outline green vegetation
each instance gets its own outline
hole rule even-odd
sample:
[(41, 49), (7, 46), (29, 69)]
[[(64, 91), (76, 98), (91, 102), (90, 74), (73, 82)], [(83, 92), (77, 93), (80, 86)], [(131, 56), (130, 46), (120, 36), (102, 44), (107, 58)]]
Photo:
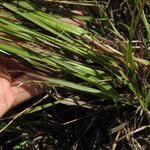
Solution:
[[(0, 33), (4, 33), (0, 37), (0, 54), (10, 55), (39, 71), (45, 74), (45, 76), (41, 76), (33, 73), (32, 76), (38, 77), (40, 80), (36, 82), (48, 89), (46, 98), (38, 98), (24, 105), (26, 109), (21, 108), (15, 109), (23, 112), (1, 121), (0, 127), (1, 131), (0, 138), (8, 136), (5, 140), (0, 141), (0, 145), (11, 146), (16, 150), (25, 148), (34, 149), (39, 143), (48, 150), (53, 145), (54, 149), (87, 149), (91, 149), (95, 150), (99, 148), (105, 149), (109, 148), (114, 149), (123, 147), (123, 143), (127, 142), (130, 149), (134, 149), (143, 145), (138, 140), (138, 135), (134, 137), (131, 132), (144, 127), (142, 135), (146, 136), (149, 129), (150, 111), (149, 113), (150, 103), (150, 31), (149, 17), (150, 5), (149, 1), (143, 0), (136, 0), (132, 1), (126, 0), (122, 1), (118, 0), (114, 1), (97, 1), (93, 0), (89, 1), (80, 1), (20, 0), (3, 0), (0, 5)], [(82, 20), (85, 23), (80, 27), (66, 22), (61, 19), (68, 18)], [(71, 10), (83, 10), (84, 16), (71, 13)], [(107, 140), (108, 130), (112, 130), (109, 134), (112, 139)], [(101, 133), (103, 129), (99, 129), (99, 127), (106, 129), (105, 133)], [(11, 139), (15, 134), (19, 139)], [(92, 139), (86, 138), (91, 134)], [(100, 114), (104, 113), (104, 117)], [(40, 133), (36, 133), (38, 129)], [(104, 138), (103, 143), (101, 138)], [(82, 132), (79, 131), (81, 127)], [(140, 116), (142, 111), (142, 117)], [(119, 126), (120, 124), (124, 127)]]

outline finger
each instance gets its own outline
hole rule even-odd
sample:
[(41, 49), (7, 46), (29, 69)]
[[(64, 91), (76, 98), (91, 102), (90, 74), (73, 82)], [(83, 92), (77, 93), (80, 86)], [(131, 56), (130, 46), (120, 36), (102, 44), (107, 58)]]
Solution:
[[(33, 83), (34, 80), (38, 80), (37, 79), (29, 75), (25, 74), (17, 78), (15, 82), (13, 82), (12, 86), (12, 90), (14, 97), (15, 100), (14, 101), (13, 107), (21, 103), (30, 99), (31, 99), (31, 98), (43, 93), (43, 91), (42, 87), (37, 84), (38, 83)], [(33, 81), (31, 82), (29, 84), (29, 81)]]
[[(60, 20), (70, 24), (72, 24), (76, 26), (85, 26), (86, 24), (86, 22), (78, 19), (70, 18), (66, 18), (64, 17), (60, 19)], [(78, 10), (72, 10), (71, 12), (76, 15), (83, 16), (84, 16), (83, 12)]]
[(2, 67), (5, 68), (9, 74), (10, 75), (14, 78), (15, 78), (20, 75), (24, 73), (22, 72), (29, 71), (30, 71), (30, 69), (22, 64), (22, 63), (14, 58), (13, 58), (9, 56), (0, 54), (0, 66), (4, 66)]

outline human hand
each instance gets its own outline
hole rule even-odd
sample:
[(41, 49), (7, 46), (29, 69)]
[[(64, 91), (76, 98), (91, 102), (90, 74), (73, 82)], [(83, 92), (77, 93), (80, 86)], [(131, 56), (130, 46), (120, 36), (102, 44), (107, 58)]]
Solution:
[[(9, 69), (13, 69), (10, 67), (14, 65), (7, 66), (10, 66), (5, 68), (7, 69), (2, 68), (2, 66), (0, 66), (0, 117), (1, 117), (10, 109), (23, 102), (32, 98), (33, 97), (42, 93), (42, 89), (38, 84), (31, 82), (30, 83), (26, 81), (32, 81), (36, 80), (35, 78), (25, 73), (23, 74), (21, 74), (14, 79), (14, 78), (16, 75), (16, 73), (10, 73), (9, 75)], [(7, 64), (9, 64), (8, 62)]]

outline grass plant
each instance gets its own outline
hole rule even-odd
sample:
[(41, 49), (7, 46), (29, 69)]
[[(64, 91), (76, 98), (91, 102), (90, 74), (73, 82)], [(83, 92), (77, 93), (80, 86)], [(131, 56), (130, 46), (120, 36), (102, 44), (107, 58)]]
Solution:
[[(0, 53), (3, 55), (9, 55), (40, 72), (46, 75), (42, 76), (32, 73), (32, 76), (38, 77), (40, 81), (35, 81), (46, 88), (48, 96), (40, 101), (33, 100), (36, 105), (31, 102), (28, 103), (25, 111), (16, 117), (13, 116), (1, 122), (0, 128), (4, 133), (1, 137), (8, 135), (8, 139), (14, 134), (18, 135), (18, 139), (10, 142), (2, 140), (1, 144), (7, 147), (13, 145), (13, 149), (18, 149), (29, 148), (44, 145), (46, 149), (50, 149), (51, 145), (55, 149), (91, 149), (96, 150), (98, 147), (115, 149), (122, 146), (119, 142), (115, 143), (107, 138), (107, 133), (101, 133), (97, 131), (101, 130), (97, 126), (99, 119), (104, 129), (114, 131), (114, 126), (117, 126), (117, 131), (112, 133), (112, 138), (117, 141), (117, 136), (129, 135), (128, 134), (133, 126), (133, 118), (137, 121), (141, 119), (140, 125), (136, 122), (134, 125), (138, 128), (143, 125), (148, 132), (149, 127), (150, 111), (149, 113), (150, 103), (150, 56), (149, 52), (150, 32), (149, 15), (148, 13), (150, 8), (149, 1), (144, 0), (124, 1), (116, 1), (116, 3), (107, 0), (103, 1), (53, 1), (45, 0), (41, 1), (33, 0), (5, 0), (0, 2)], [(143, 145), (138, 140), (138, 135), (135, 136), (126, 136), (123, 142), (127, 142), (131, 149)], [(69, 17), (72, 19), (78, 19), (84, 21), (86, 25), (76, 26), (61, 20), (65, 17)], [(99, 115), (99, 111), (108, 114), (108, 121), (111, 117), (111, 120), (107, 127), (107, 120), (103, 123)], [(84, 16), (72, 14), (71, 9), (83, 10)], [(91, 145), (86, 143), (85, 140), (89, 141), (92, 139), (86, 137), (90, 134), (92, 129), (94, 130)], [(34, 130), (30, 129), (33, 124), (36, 131), (39, 128), (42, 132), (40, 136), (36, 135)], [(124, 125), (121, 119), (128, 114), (133, 117), (127, 119)], [(11, 119), (11, 123), (4, 131), (3, 129)], [(102, 134), (107, 143), (99, 139)], [(121, 123), (125, 126), (120, 129), (117, 125)], [(123, 111), (120, 115), (114, 113), (115, 107), (117, 113)], [(138, 117), (141, 111), (144, 117)], [(67, 140), (71, 142), (61, 140), (63, 136)], [(35, 119), (42, 116), (41, 120), (37, 121)], [(76, 134), (72, 134), (76, 127)], [(40, 125), (43, 120), (46, 124)], [(77, 130), (81, 127), (81, 133)], [(50, 131), (47, 135), (45, 130)], [(69, 113), (75, 117), (68, 116)], [(67, 11), (67, 15), (62, 13)], [(24, 119), (26, 123), (21, 123)], [(113, 111), (113, 117), (110, 116)], [(76, 109), (76, 117), (74, 112)], [(48, 124), (44, 121), (48, 120)], [(75, 126), (71, 125), (75, 122)], [(129, 131), (125, 130), (129, 127)], [(80, 112), (84, 113), (81, 116)], [(55, 10), (51, 9), (53, 6)], [(32, 121), (28, 120), (30, 117)]]

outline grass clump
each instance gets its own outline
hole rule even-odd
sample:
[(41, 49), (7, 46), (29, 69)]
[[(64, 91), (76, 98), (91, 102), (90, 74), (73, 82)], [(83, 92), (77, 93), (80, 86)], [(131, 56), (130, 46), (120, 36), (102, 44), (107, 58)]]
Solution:
[[(150, 116), (149, 110), (150, 104), (150, 57), (149, 53), (150, 29), (148, 18), (149, 2), (145, 0), (125, 1), (116, 1), (116, 3), (107, 0), (103, 1), (56, 1), (18, 0), (20, 1), (11, 0), (9, 1), (2, 1), (0, 5), (0, 53), (4, 55), (9, 55), (27, 64), (40, 72), (45, 74), (45, 76), (38, 76), (40, 79), (39, 84), (43, 85), (48, 89), (46, 98), (38, 97), (39, 101), (29, 102), (23, 107), (27, 108), (22, 112), (1, 122), (1, 137), (6, 137), (6, 140), (2, 140), (1, 144), (5, 147), (10, 147), (14, 149), (35, 149), (36, 146), (40, 149), (50, 149), (51, 146), (54, 149), (116, 149), (120, 149), (127, 143), (127, 149), (135, 149), (143, 146), (147, 147), (148, 141), (149, 120)], [(82, 20), (83, 24), (80, 24), (80, 27), (63, 21), (63, 18), (75, 19)], [(82, 10), (84, 15), (73, 14), (71, 10)], [(17, 138), (12, 140), (13, 134), (16, 134)], [(140, 133), (144, 139), (140, 139)], [(32, 76), (38, 75), (33, 73)], [(9, 126), (4, 130), (7, 125)]]

